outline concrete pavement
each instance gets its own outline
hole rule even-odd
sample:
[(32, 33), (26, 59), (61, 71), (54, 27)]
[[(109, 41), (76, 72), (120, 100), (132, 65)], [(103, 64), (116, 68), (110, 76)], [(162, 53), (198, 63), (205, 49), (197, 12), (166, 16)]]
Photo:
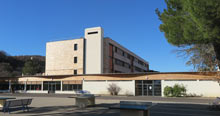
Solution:
[(96, 97), (96, 107), (91, 107), (84, 109), (80, 109), (74, 106), (75, 102), (75, 98), (66, 98), (72, 95), (51, 95), (43, 94), (45, 95), (39, 94), (0, 94), (0, 96), (16, 97), (17, 99), (24, 98), (33, 98), (33, 102), (30, 107), (31, 107), (30, 111), (28, 112), (24, 112), (21, 110), (14, 109), (14, 110), (11, 114), (5, 113), (0, 112), (0, 116), (67, 116), (65, 115), (72, 116), (119, 116), (121, 111), (117, 110), (112, 110), (107, 107), (115, 105), (121, 101), (121, 100), (140, 101), (152, 101), (157, 104), (157, 105), (152, 108), (150, 114), (151, 112), (151, 116), (220, 116), (220, 111), (213, 111), (209, 110), (209, 107), (208, 102), (212, 101), (215, 98), (172, 98), (150, 97), (131, 97), (119, 96), (115, 97), (109, 96)]

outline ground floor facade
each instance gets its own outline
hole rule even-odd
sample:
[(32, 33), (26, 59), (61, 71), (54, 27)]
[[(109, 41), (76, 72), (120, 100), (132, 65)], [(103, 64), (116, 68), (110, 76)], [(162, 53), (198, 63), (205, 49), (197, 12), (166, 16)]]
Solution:
[(218, 77), (212, 73), (205, 74), (201, 73), (146, 73), (144, 74), (116, 74), (94, 75), (82, 75), (74, 76), (76, 75), (56, 76), (58, 75), (50, 76), (32, 76), (12, 78), (2, 78), (0, 81), (0, 92), (10, 92), (33, 93), (45, 93), (68, 94), (76, 94), (80, 92), (80, 91), (84, 91), (93, 94), (105, 95), (110, 94), (108, 89), (111, 84), (115, 84), (119, 89), (120, 87), (119, 95), (144, 96), (164, 96), (163, 91), (166, 86), (174, 86), (175, 84), (184, 85), (186, 88), (188, 94), (199, 96), (208, 97), (215, 97), (220, 96), (220, 86)]

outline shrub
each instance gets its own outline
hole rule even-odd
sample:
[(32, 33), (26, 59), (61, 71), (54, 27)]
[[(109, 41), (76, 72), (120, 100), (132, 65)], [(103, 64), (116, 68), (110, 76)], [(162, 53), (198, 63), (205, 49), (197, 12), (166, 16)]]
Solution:
[(185, 96), (186, 94), (186, 88), (182, 85), (175, 84), (173, 88), (173, 95), (172, 96), (176, 97)]
[(186, 90), (185, 86), (176, 84), (172, 87), (166, 86), (164, 89), (164, 95), (168, 97), (179, 97), (187, 95), (186, 94)]
[(118, 95), (118, 94), (121, 90), (121, 88), (114, 83), (110, 84), (109, 85), (108, 91), (109, 91), (111, 95)]
[(164, 95), (167, 97), (173, 96), (172, 95), (173, 88), (168, 86), (167, 85), (164, 89)]

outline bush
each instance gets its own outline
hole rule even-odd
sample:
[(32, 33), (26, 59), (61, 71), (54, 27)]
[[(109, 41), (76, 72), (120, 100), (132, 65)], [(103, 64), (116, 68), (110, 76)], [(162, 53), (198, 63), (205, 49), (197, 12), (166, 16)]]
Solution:
[(178, 97), (185, 96), (186, 94), (186, 88), (182, 85), (175, 84), (173, 88), (173, 95), (171, 96)]
[(109, 84), (109, 86), (108, 91), (109, 91), (111, 95), (118, 95), (119, 91), (120, 93), (121, 88), (116, 85), (117, 84), (111, 83), (113, 84)]
[(186, 90), (185, 86), (176, 84), (172, 87), (166, 86), (164, 89), (164, 95), (167, 97), (179, 97), (187, 95), (186, 94)]
[(172, 96), (172, 95), (173, 91), (172, 93), (173, 89), (174, 88), (167, 86), (164, 88), (164, 95), (168, 97)]

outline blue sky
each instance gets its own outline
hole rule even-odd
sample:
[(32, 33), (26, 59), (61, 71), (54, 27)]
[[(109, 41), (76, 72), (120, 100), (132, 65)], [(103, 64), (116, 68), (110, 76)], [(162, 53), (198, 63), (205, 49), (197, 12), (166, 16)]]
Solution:
[(0, 0), (0, 50), (5, 51), (11, 55), (41, 55), (45, 56), (46, 46), (46, 42), (60, 40), (83, 37), (84, 35), (84, 29), (90, 27), (101, 26), (104, 30), (105, 36), (109, 37), (118, 42), (125, 47), (129, 49), (146, 60), (150, 63), (150, 69), (151, 69), (163, 72), (181, 72), (189, 71), (193, 68), (185, 65), (187, 60), (176, 56), (172, 51), (178, 48), (169, 44), (159, 29), (160, 21), (155, 13), (155, 9), (158, 8), (161, 10), (166, 7), (164, 0)]

